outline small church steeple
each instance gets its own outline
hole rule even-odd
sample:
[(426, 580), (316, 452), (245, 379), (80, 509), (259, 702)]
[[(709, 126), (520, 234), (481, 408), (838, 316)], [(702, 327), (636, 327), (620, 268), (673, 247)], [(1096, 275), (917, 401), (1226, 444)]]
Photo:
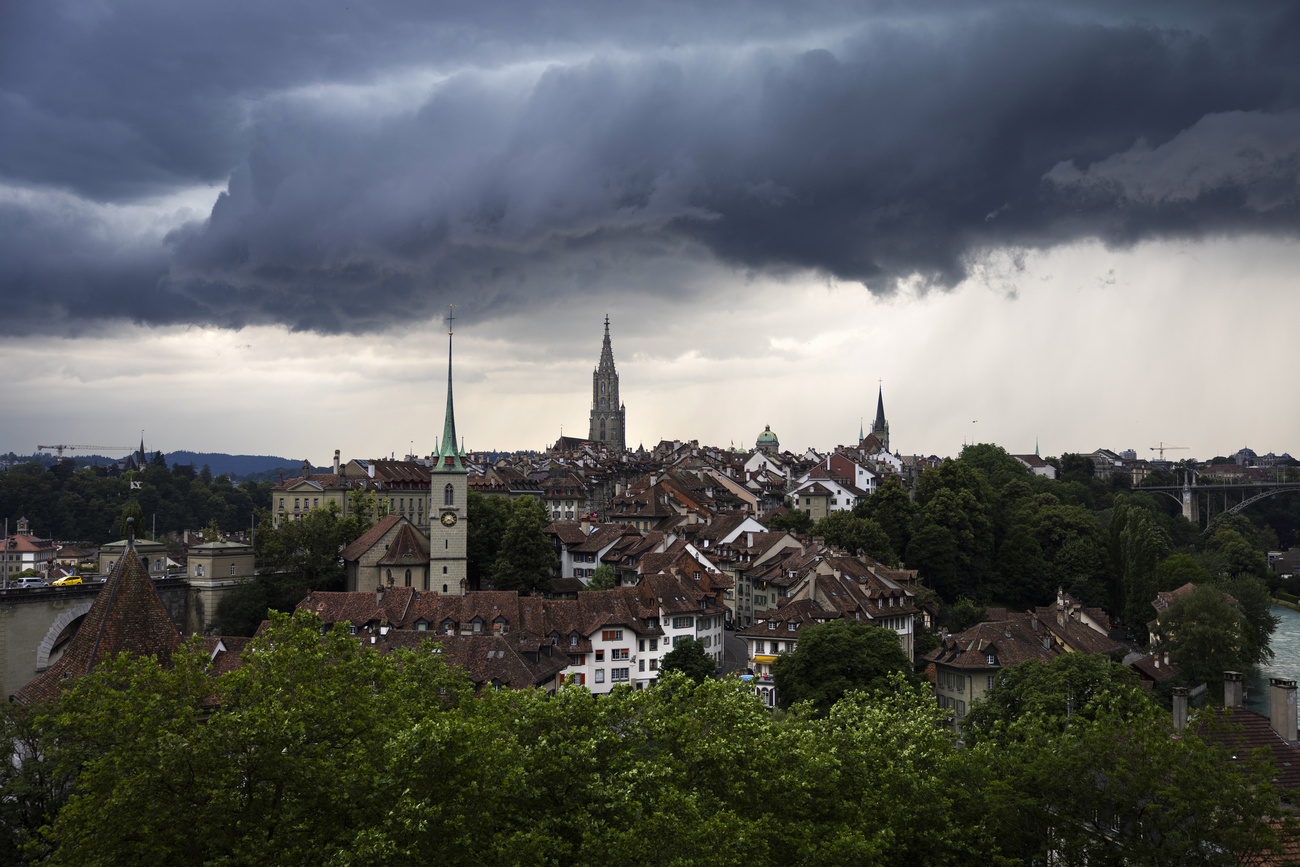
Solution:
[(889, 452), (889, 426), (884, 413), (883, 404), (883, 386), (881, 385), (878, 394), (878, 401), (876, 415), (872, 430), (872, 434), (879, 440), (885, 452)]

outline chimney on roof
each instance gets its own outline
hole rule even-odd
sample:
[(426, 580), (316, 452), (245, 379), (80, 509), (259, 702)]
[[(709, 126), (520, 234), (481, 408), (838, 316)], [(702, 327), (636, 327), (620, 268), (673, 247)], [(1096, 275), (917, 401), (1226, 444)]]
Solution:
[(302, 471), (302, 478), (307, 479), (310, 475), (311, 468), (309, 460), (304, 460)]
[(1224, 671), (1224, 706), (1230, 708), (1241, 708), (1243, 704), (1243, 677), (1242, 672)]
[(385, 593), (385, 589), (382, 583), (377, 585), (376, 590), (376, 606), (378, 607), (382, 605)]
[(1279, 678), (1270, 678), (1270, 726), (1280, 737), (1289, 742), (1297, 740), (1296, 681)]
[(335, 475), (340, 475), (340, 450), (336, 449), (334, 452), (334, 456), (333, 471)]
[(1185, 727), (1187, 721), (1188, 711), (1188, 698), (1189, 690), (1185, 687), (1175, 687), (1173, 690), (1173, 724), (1177, 732), (1181, 732)]
[(134, 518), (129, 516), (126, 520), (127, 542), (128, 547), (133, 547), (135, 535), (134, 534)]
[(1031, 612), (1031, 622), (1032, 628), (1035, 634), (1039, 634), (1039, 622), (1036, 613)]
[(375, 467), (373, 463), (367, 463), (367, 473), (369, 478), (373, 479), (375, 472)]

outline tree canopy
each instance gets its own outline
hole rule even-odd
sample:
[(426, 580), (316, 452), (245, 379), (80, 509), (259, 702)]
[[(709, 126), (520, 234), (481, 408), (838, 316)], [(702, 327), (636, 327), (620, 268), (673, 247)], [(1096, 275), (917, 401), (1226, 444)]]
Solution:
[(854, 690), (881, 690), (888, 687), (894, 674), (901, 676), (910, 682), (916, 683), (911, 664), (903, 650), (896, 633), (888, 629), (863, 625), (853, 621), (839, 619), (802, 628), (795, 651), (778, 657), (773, 665), (778, 700), (782, 707), (790, 707), (804, 701), (810, 702), (816, 713), (825, 715), (835, 703), (847, 693)]
[(1115, 845), (1134, 863), (1185, 863), (1188, 852), (1208, 864), (1232, 864), (1274, 840), (1268, 821), (1281, 816), (1271, 772), (1249, 759), (1235, 762), (1192, 730), (1172, 738), (1168, 718), (1139, 692), (1122, 686), (1092, 694), (1064, 725), (1041, 723), (1057, 710), (1020, 716), (1017, 737), (958, 748), (932, 698), (893, 672), (872, 695), (852, 690), (820, 715), (798, 708), (773, 716), (739, 679), (694, 681), (673, 671), (647, 691), (620, 687), (597, 701), (583, 686), (564, 686), (553, 697), (539, 690), (474, 692), (462, 674), (444, 665), (433, 644), (385, 655), (303, 612), (273, 617), (270, 629), (243, 652), (244, 667), (210, 678), (206, 653), (180, 652), (169, 670), (148, 659), (117, 657), (75, 682), (51, 705), (0, 712), (4, 746), (25, 760), (0, 764), (0, 859), (52, 865), (375, 864), (672, 864), (681, 865), (1002, 864), (1043, 862), (1051, 851), (1059, 864), (1114, 863)]
[(707, 654), (701, 641), (692, 637), (675, 642), (673, 649), (663, 656), (660, 661), (660, 669), (663, 673), (680, 672), (698, 684), (713, 675), (716, 669), (716, 664), (712, 657)]

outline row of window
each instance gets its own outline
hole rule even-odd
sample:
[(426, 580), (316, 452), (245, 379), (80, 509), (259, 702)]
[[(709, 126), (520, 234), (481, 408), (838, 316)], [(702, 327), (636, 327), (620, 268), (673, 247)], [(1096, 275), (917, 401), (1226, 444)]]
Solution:
[[(630, 679), (630, 668), (610, 668), (610, 681), (615, 683), (622, 682), (628, 682)], [(594, 673), (594, 683), (605, 683), (605, 669), (596, 669)]]
[[(194, 577), (205, 577), (205, 564), (195, 564), (194, 569)], [(237, 573), (236, 564), (231, 563), (229, 567), (229, 574), (234, 577)]]

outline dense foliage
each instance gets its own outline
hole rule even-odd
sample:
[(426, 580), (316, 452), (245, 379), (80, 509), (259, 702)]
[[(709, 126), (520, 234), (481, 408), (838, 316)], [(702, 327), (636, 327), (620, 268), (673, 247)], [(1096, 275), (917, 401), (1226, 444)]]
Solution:
[(255, 538), (255, 550), (260, 569), (253, 579), (240, 583), (222, 596), (217, 609), (218, 635), (251, 636), (270, 611), (290, 612), (311, 590), (342, 591), (345, 585), (345, 571), (339, 555), (343, 548), (361, 536), (372, 525), (364, 511), (357, 511), (345, 518), (340, 516), (337, 506), (331, 502), (328, 508), (314, 509), (298, 520), (285, 521), (276, 529), (269, 514), (264, 515)]
[(692, 638), (678, 638), (673, 649), (663, 656), (660, 663), (661, 676), (671, 672), (680, 672), (696, 683), (701, 683), (716, 672), (716, 663), (706, 651), (702, 641)]
[(64, 459), (48, 469), (37, 463), (19, 465), (0, 472), (0, 514), (9, 518), (12, 533), (15, 518), (27, 517), (35, 534), (44, 537), (99, 545), (122, 538), (120, 522), (125, 513), (137, 517), (137, 527), (150, 534), (155, 526), (158, 538), (187, 529), (198, 530), (214, 521), (225, 533), (250, 529), (256, 509), (269, 509), (271, 482), (247, 482), (233, 487), (228, 477), (188, 465), (174, 465), (169, 468), (161, 454), (155, 454), (150, 466), (141, 471), (120, 474), (101, 467), (76, 468), (74, 461)]
[[(1278, 536), (1300, 525), (1300, 497), (1285, 494), (1244, 514), (1220, 516), (1203, 532), (1182, 518), (1178, 502), (1133, 488), (1122, 475), (1105, 483), (1094, 477), (1094, 464), (1089, 456), (1068, 454), (1061, 457), (1059, 482), (1032, 474), (1026, 466), (994, 444), (966, 445), (959, 458), (925, 471), (916, 484), (913, 500), (895, 479), (888, 479), (851, 511), (820, 520), (810, 531), (852, 551), (861, 550), (879, 561), (918, 570), (925, 586), (939, 596), (943, 626), (958, 632), (962, 609), (953, 603), (965, 597), (975, 605), (999, 605), (1018, 611), (1052, 602), (1059, 587), (1086, 605), (1101, 607), (1126, 624), (1137, 642), (1146, 643), (1156, 593), (1208, 580), (1241, 590), (1243, 607), (1251, 607), (1250, 658), (1266, 660), (1271, 629), (1267, 617), (1257, 616), (1261, 595), (1255, 582), (1270, 582), (1269, 589), (1278, 589), (1278, 578), (1267, 571), (1264, 551), (1277, 546)], [(1172, 476), (1152, 481), (1173, 484)]]
[[(821, 716), (800, 707), (772, 716), (741, 682), (666, 675), (660, 687), (642, 691), (620, 688), (600, 699), (573, 685), (553, 697), (534, 691), (472, 691), (428, 649), (380, 656), (336, 627), (324, 634), (311, 616), (281, 617), (244, 654), (245, 666), (209, 682), (203, 654), (181, 655), (170, 672), (147, 660), (118, 659), (76, 683), (53, 705), (3, 716), (5, 747), (24, 756), (22, 763), (0, 763), (0, 859), (52, 865), (484, 865), (507, 864), (911, 865), (1032, 864), (1054, 848), (1061, 864), (1114, 864), (1116, 839), (1133, 863), (1229, 864), (1270, 840), (1265, 820), (1278, 814), (1276, 792), (1250, 761), (1231, 762), (1191, 732), (1172, 738), (1167, 718), (1142, 697), (1103, 690), (1062, 727), (1051, 709), (1013, 721), (1016, 736), (998, 745), (957, 749), (933, 700), (895, 678), (876, 694), (851, 692)], [(210, 696), (221, 704), (209, 717), (203, 708)]]
[(910, 660), (902, 648), (897, 634), (892, 630), (863, 625), (849, 620), (837, 619), (801, 629), (795, 651), (778, 656), (772, 668), (778, 695), (782, 708), (807, 701), (817, 714), (826, 714), (845, 695), (855, 690), (877, 690), (885, 688), (897, 677), (915, 683)]

